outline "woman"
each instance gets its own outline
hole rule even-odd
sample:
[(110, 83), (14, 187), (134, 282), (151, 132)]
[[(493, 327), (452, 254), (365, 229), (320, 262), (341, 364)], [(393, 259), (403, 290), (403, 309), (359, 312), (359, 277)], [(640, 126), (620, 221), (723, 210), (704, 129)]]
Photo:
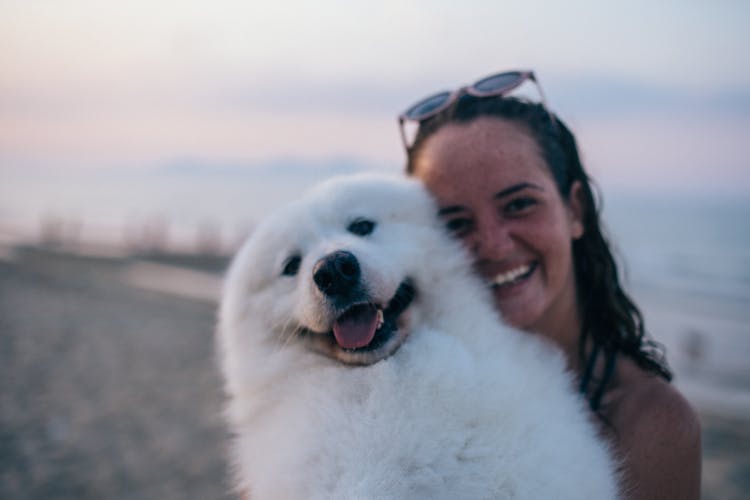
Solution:
[[(543, 95), (541, 105), (505, 95), (527, 80), (537, 82), (532, 72), (506, 72), (483, 79), (472, 86), (431, 96), (417, 103), (399, 118), (408, 158), (407, 173), (421, 180), (438, 200), (439, 213), (449, 231), (462, 240), (474, 256), (477, 270), (491, 288), (496, 306), (506, 321), (532, 334), (543, 335), (562, 348), (605, 438), (610, 440), (623, 464), (623, 485), (628, 499), (698, 499), (700, 487), (700, 426), (694, 411), (670, 383), (671, 376), (657, 344), (645, 338), (641, 313), (620, 286), (616, 265), (600, 227), (597, 205), (588, 178), (579, 158), (575, 139), (564, 123), (547, 110)], [(403, 126), (408, 120), (419, 123), (414, 143), (408, 144)]]

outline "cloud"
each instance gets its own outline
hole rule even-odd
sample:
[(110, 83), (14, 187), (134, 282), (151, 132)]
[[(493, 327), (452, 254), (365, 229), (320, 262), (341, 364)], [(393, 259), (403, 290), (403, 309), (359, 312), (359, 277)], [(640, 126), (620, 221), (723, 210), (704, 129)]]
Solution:
[(681, 113), (709, 114), (730, 117), (743, 117), (750, 118), (750, 87), (724, 85), (709, 89), (695, 89), (622, 79), (612, 75), (582, 75), (574, 79), (570, 75), (552, 79), (550, 94), (553, 108), (566, 110), (579, 116), (598, 117), (608, 116), (613, 117), (660, 113), (664, 114)]
[(0, 4), (0, 166), (54, 164), (60, 168), (86, 165), (104, 168), (130, 165), (148, 168), (186, 157), (220, 165), (227, 162), (256, 163), (289, 156), (317, 161), (344, 156), (378, 164), (402, 164), (403, 156), (394, 119), (398, 112), (430, 93), (459, 86), (500, 68), (536, 68), (553, 110), (580, 132), (582, 143), (601, 164), (622, 165), (619, 171), (649, 175), (638, 168), (685, 165), (699, 172), (708, 162), (734, 176), (749, 154), (745, 145), (750, 115), (750, 61), (745, 54), (750, 42), (747, 3), (730, 0), (653, 3), (641, 0), (615, 6), (591, 0), (561, 2), (532, 0), (517, 5), (481, 0), (466, 3), (387, 0), (376, 5), (341, 0), (260, 2), (233, 0), (219, 3), (134, 0), (130, 2), (71, 0), (47, 3), (12, 0)]

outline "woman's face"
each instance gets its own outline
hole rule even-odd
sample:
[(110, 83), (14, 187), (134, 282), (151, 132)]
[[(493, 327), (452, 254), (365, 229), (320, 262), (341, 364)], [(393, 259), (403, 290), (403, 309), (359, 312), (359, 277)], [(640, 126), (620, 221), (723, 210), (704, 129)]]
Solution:
[(578, 326), (567, 324), (573, 321), (577, 323), (576, 290), (572, 259), (572, 241), (583, 234), (581, 205), (579, 201), (580, 184), (574, 184), (569, 200), (562, 199), (537, 143), (526, 129), (513, 122), (497, 118), (482, 117), (465, 124), (451, 124), (444, 126), (428, 138), (414, 164), (414, 176), (422, 180), (438, 201), (440, 216), (449, 231), (462, 240), (475, 257), (477, 270), (492, 290), (497, 308), (509, 323), (523, 329), (551, 335), (561, 328)]

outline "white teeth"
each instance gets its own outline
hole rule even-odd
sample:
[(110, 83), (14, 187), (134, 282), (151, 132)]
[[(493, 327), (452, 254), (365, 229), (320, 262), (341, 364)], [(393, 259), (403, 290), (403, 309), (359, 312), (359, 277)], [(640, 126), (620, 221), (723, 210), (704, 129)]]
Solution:
[(377, 312), (377, 320), (378, 320), (376, 329), (378, 329), (383, 325), (384, 321), (384, 317), (382, 309), (378, 309)]
[(524, 265), (519, 267), (497, 275), (490, 281), (490, 284), (500, 286), (512, 282), (529, 271), (531, 266), (527, 265)]

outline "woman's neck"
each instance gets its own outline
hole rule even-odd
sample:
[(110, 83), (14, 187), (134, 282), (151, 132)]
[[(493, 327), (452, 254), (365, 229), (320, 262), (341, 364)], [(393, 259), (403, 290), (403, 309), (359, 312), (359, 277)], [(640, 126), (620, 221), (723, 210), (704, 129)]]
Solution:
[(579, 375), (583, 369), (579, 355), (579, 344), (581, 337), (581, 323), (576, 291), (573, 283), (573, 292), (564, 294), (558, 302), (551, 305), (547, 313), (528, 329), (549, 339), (562, 349), (565, 355), (568, 368)]

